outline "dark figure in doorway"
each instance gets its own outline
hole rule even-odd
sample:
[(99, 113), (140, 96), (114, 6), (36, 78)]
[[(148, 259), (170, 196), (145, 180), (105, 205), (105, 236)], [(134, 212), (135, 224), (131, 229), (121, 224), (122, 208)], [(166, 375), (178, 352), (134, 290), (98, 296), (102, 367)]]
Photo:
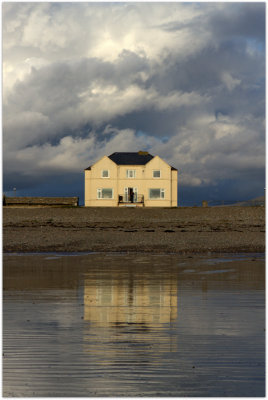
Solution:
[(133, 203), (134, 201), (134, 193), (132, 189), (130, 191), (130, 202)]

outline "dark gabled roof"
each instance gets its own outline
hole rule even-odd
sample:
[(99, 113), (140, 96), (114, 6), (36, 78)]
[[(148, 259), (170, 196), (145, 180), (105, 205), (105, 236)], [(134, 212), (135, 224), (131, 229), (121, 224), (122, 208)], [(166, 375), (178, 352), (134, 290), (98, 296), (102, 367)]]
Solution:
[(147, 152), (144, 152), (140, 151), (138, 152), (116, 152), (108, 156), (108, 157), (118, 165), (144, 165), (148, 163), (155, 156), (153, 156)]
[(171, 166), (171, 170), (176, 170), (177, 172), (177, 169), (175, 167)]
[(91, 166), (89, 166), (89, 167), (84, 170), (91, 170)]

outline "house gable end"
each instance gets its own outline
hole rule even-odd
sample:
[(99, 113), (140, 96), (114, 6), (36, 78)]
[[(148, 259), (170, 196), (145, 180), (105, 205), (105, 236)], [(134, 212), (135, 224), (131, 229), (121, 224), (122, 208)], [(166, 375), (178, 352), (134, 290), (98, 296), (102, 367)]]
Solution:
[(111, 160), (106, 156), (104, 156), (99, 160), (91, 167), (92, 179), (100, 179), (99, 185), (103, 185), (103, 179), (104, 177), (108, 178), (112, 179), (111, 178), (115, 179), (117, 175), (116, 173), (117, 167), (117, 165)]
[(91, 170), (95, 168), (96, 166), (97, 165), (102, 162), (104, 161), (102, 160), (106, 160), (113, 161), (111, 160), (106, 156), (104, 156), (101, 158), (93, 164), (89, 166), (90, 167), (84, 169), (84, 171), (89, 170)]
[(157, 162), (161, 164), (162, 162), (166, 167), (171, 168), (172, 168), (169, 164), (160, 157), (159, 156), (155, 156), (154, 158), (147, 163), (146, 167), (153, 168), (153, 164), (157, 164)]
[(116, 163), (109, 158), (110, 157), (104, 156), (96, 162), (91, 166), (91, 169), (93, 169), (97, 167), (97, 168), (101, 167), (102, 164), (105, 165), (103, 164), (107, 165), (111, 165), (111, 167), (115, 167), (116, 165)]

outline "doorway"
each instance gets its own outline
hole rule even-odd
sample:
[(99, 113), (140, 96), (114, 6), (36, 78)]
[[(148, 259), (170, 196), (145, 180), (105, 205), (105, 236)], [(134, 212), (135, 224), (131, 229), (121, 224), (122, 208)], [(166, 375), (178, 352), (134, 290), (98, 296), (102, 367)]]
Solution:
[(125, 189), (125, 201), (128, 202), (133, 203), (137, 201), (137, 188), (128, 187), (126, 188)]

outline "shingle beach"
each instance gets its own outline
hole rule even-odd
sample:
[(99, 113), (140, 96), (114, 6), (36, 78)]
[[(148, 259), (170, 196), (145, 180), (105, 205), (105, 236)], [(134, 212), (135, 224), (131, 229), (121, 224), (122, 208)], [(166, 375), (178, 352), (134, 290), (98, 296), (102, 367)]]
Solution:
[(22, 208), (4, 207), (3, 214), (3, 252), (136, 252), (193, 254), (202, 253), (265, 252), (265, 207), (235, 207), (202, 207), (156, 208), (86, 208), (82, 207), (72, 208)]

